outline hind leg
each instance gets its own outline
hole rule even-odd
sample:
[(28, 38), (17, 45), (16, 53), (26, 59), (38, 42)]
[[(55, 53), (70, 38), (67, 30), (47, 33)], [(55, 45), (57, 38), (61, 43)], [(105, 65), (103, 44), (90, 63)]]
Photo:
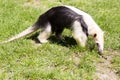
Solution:
[(49, 23), (42, 31), (39, 35), (38, 37), (37, 37), (41, 44), (42, 43), (47, 43), (49, 41), (47, 39), (49, 38), (52, 32), (51, 29), (51, 25)]
[(79, 46), (85, 47), (87, 39), (87, 37), (85, 33), (83, 31), (81, 25), (78, 21), (75, 21), (73, 24), (72, 28), (73, 32), (73, 36)]
[(56, 31), (55, 30), (55, 34), (58, 39), (63, 39), (61, 35), (64, 29), (60, 29)]

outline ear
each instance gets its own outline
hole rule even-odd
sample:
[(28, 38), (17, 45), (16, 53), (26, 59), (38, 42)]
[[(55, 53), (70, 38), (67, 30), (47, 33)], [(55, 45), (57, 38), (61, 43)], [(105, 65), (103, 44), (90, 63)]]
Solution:
[(96, 32), (93, 36), (95, 38), (97, 36)]

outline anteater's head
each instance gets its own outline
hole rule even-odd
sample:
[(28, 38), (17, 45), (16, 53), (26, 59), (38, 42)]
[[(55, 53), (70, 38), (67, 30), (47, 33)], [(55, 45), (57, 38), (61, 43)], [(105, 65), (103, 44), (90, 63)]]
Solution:
[(101, 54), (103, 53), (104, 45), (104, 33), (105, 32), (101, 31), (96, 33), (93, 35), (96, 45), (97, 43), (98, 49), (98, 53)]

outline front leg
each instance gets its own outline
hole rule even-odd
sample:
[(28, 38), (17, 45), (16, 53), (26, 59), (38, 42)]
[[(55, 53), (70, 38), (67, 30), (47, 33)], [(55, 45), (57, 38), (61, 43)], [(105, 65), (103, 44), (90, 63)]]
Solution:
[(73, 32), (73, 36), (79, 46), (85, 47), (87, 39), (87, 37), (85, 33), (84, 33), (80, 24), (78, 21), (75, 21), (72, 27)]
[[(81, 46), (81, 47), (85, 47), (87, 39), (86, 35), (83, 34), (82, 33), (78, 33), (78, 34), (73, 34), (73, 36), (79, 46)], [(79, 35), (80, 34), (80, 35)]]

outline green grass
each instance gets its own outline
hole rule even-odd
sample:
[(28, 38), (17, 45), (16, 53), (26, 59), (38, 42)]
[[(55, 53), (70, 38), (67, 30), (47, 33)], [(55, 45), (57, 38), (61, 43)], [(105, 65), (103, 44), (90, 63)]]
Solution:
[[(48, 43), (41, 45), (34, 43), (34, 40), (30, 37), (36, 35), (37, 32), (37, 35), (39, 31), (21, 39), (11, 42), (6, 44), (0, 45), (0, 79), (3, 80), (93, 80), (96, 69), (95, 68), (95, 62), (99, 61), (99, 56), (96, 51), (97, 50), (90, 50), (90, 46), (94, 46), (93, 42), (90, 37), (90, 39), (86, 47), (87, 48), (81, 48), (76, 45), (76, 43), (72, 37), (72, 35), (71, 31), (67, 30), (66, 29), (63, 33), (65, 40), (62, 41), (58, 41), (55, 37), (51, 37), (49, 43)], [(116, 69), (118, 74), (120, 75), (120, 56), (120, 24), (119, 26), (120, 20), (120, 9), (119, 11), (120, 4), (119, 6), (120, 1), (118, 0), (65, 0), (40, 0), (40, 5), (25, 5), (26, 0), (0, 0), (0, 41), (6, 40), (8, 38), (22, 31), (33, 24), (36, 21), (40, 14), (44, 13), (46, 11), (50, 8), (54, 6), (61, 5), (71, 5), (81, 9), (87, 12), (91, 15), (92, 15), (95, 20), (105, 32), (105, 54), (110, 54), (114, 55), (114, 53), (119, 56), (115, 56), (112, 60), (113, 69)], [(114, 52), (112, 52), (108, 50), (112, 50)]]

